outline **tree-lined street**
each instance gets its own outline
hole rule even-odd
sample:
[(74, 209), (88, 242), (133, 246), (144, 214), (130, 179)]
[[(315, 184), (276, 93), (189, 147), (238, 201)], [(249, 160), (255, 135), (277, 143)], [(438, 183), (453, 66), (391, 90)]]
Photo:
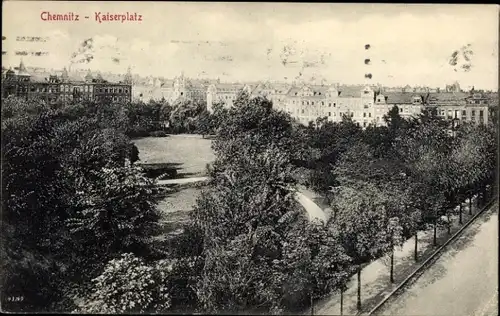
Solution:
[(470, 226), (451, 244), (447, 248), (435, 263), (430, 266), (418, 279), (395, 298), (388, 301), (382, 309), (376, 315), (458, 315), (490, 316), (498, 315), (498, 303), (497, 299), (498, 283), (498, 204), (495, 204)]

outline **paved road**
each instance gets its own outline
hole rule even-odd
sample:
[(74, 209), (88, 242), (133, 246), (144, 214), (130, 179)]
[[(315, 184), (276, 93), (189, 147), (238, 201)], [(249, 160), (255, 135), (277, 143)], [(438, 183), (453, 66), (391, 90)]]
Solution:
[(469, 227), (463, 233), (457, 240), (448, 247), (438, 260), (401, 294), (389, 302), (377, 315), (417, 315), (422, 316), (427, 315), (431, 316), (446, 315), (489, 316), (498, 315), (498, 204), (495, 204), (492, 208), (482, 215)]
[(157, 181), (158, 185), (163, 185), (178, 184), (193, 183), (198, 182), (205, 181), (209, 179), (208, 177), (194, 177), (192, 178), (187, 178), (173, 179), (159, 180)]
[(304, 208), (307, 212), (309, 216), (309, 221), (317, 220), (322, 221), (320, 222), (326, 223), (327, 219), (325, 212), (312, 200), (305, 195), (303, 194), (299, 191), (297, 191), (295, 198)]

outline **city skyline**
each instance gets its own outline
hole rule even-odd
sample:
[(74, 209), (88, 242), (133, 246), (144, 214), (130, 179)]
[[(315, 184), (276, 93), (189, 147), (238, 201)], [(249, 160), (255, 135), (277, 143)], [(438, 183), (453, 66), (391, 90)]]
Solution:
[[(498, 90), (498, 9), (485, 5), (431, 5), (310, 4), (190, 3), (144, 3), (128, 2), (117, 4), (102, 2), (81, 3), (12, 1), (5, 4), (5, 10), (24, 12), (25, 20), (13, 19), (14, 14), (6, 14), (3, 23), (9, 25), (8, 31), (4, 26), (4, 65), (17, 66), (21, 56), (15, 56), (15, 50), (47, 51), (46, 56), (22, 56), (25, 64), (33, 67), (56, 68), (61, 64), (70, 65), (72, 54), (76, 53), (73, 61), (81, 60), (89, 51), (78, 51), (84, 41), (92, 38), (92, 61), (72, 64), (73, 69), (90, 68), (94, 71), (125, 73), (128, 66), (132, 66), (132, 72), (144, 76), (172, 78), (183, 71), (187, 77), (219, 78), (223, 81), (285, 81), (317, 79), (348, 84), (379, 83), (385, 86), (422, 86), (441, 87), (457, 80), (464, 89), (473, 86), (480, 89)], [(456, 70), (448, 62), (452, 52), (468, 44), (473, 52), (470, 71)], [(143, 15), (143, 22), (93, 22), (95, 12), (136, 13)], [(44, 11), (55, 13), (79, 12), (91, 19), (77, 22), (63, 21), (42, 21), (39, 14)], [(17, 36), (40, 36), (51, 38), (46, 42), (15, 42)], [(374, 75), (371, 80), (363, 78), (366, 73)], [(363, 63), (366, 58), (370, 59), (370, 66)], [(365, 50), (365, 44), (370, 44), (370, 49)]]

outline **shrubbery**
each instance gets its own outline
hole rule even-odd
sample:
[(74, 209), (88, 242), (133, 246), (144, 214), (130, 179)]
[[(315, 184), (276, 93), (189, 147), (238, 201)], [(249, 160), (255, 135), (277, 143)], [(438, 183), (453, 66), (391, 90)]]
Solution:
[[(2, 305), (8, 311), (78, 311), (87, 313), (148, 312), (251, 312), (284, 313), (303, 309), (316, 299), (344, 289), (351, 275), (360, 272), (362, 265), (381, 256), (389, 255), (409, 237), (428, 223), (438, 230), (440, 216), (450, 216), (455, 207), (474, 195), (486, 198), (486, 187), (493, 184), (496, 176), (496, 135), (494, 127), (463, 124), (455, 130), (455, 137), (449, 136), (447, 123), (429, 112), (414, 120), (403, 120), (394, 108), (385, 118), (387, 126), (362, 129), (349, 119), (336, 124), (321, 118), (307, 127), (301, 127), (286, 113), (274, 110), (270, 101), (241, 93), (230, 110), (217, 105), (211, 115), (199, 104), (177, 104), (171, 107), (163, 102), (137, 106), (114, 104), (75, 104), (53, 108), (42, 103), (8, 99), (2, 105), (3, 204)], [(169, 121), (170, 131), (216, 134), (213, 144), (216, 160), (208, 167), (210, 178), (181, 234), (155, 243), (151, 238), (160, 232), (159, 214), (155, 206), (163, 194), (139, 167), (126, 166), (126, 158), (134, 162), (140, 157), (128, 137), (148, 134), (162, 135), (159, 121)], [(310, 223), (294, 198), (298, 180), (328, 198), (334, 212), (326, 224)], [(21, 293), (26, 297), (23, 305), (7, 302), (3, 298)]]

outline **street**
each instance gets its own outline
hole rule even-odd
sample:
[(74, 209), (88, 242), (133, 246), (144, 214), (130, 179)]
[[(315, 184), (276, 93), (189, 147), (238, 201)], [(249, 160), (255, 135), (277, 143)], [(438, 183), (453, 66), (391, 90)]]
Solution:
[(486, 316), (498, 315), (498, 204), (496, 204), (483, 214), (450, 245), (444, 251), (440, 258), (425, 271), (414, 283), (410, 285), (400, 294), (388, 302), (376, 315), (463, 315)]

